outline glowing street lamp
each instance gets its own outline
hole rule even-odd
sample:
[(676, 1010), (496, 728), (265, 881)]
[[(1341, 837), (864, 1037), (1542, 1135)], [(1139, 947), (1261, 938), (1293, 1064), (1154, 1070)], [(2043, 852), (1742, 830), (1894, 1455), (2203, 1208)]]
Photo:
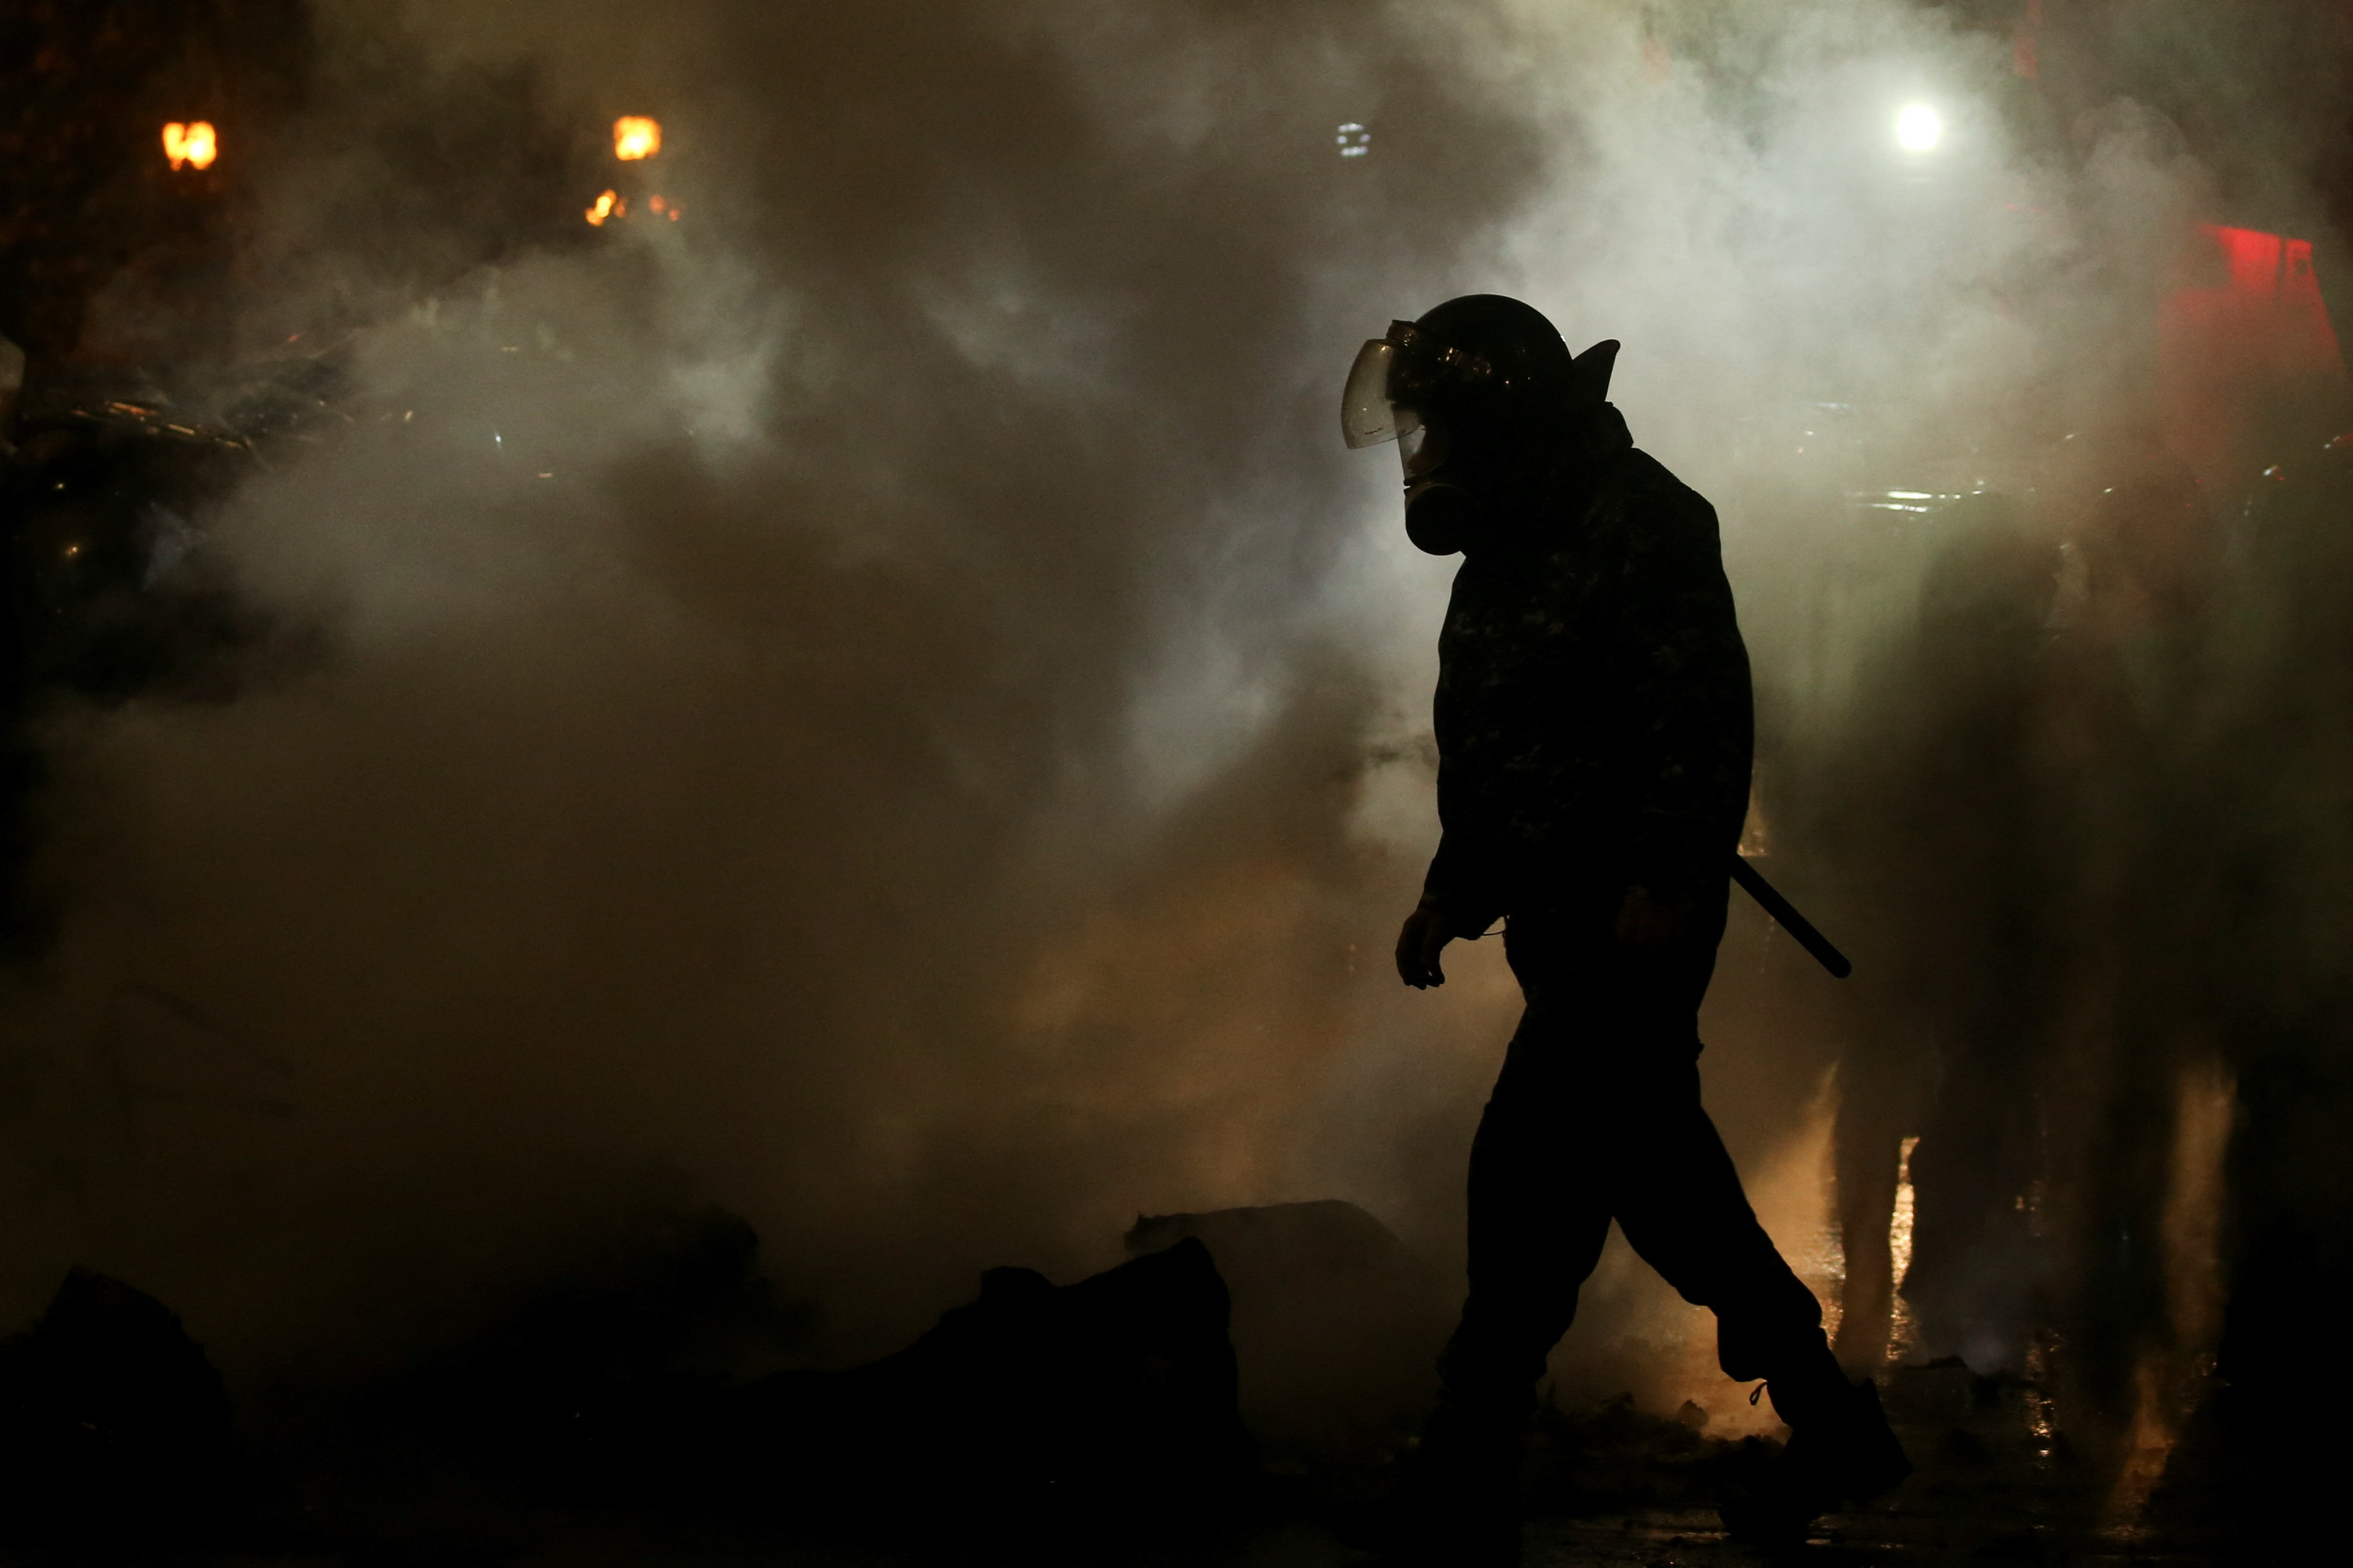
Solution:
[(1898, 142), (1907, 152), (1923, 153), (1932, 151), (1939, 143), (1945, 129), (1943, 120), (1933, 108), (1926, 104), (1915, 103), (1903, 108), (1896, 117), (1895, 132)]
[(200, 121), (192, 123), (168, 122), (162, 129), (163, 146), (173, 171), (178, 171), (186, 166), (200, 171), (209, 168), (216, 159), (217, 151), (216, 129), (210, 122)]
[(615, 155), (620, 161), (639, 161), (651, 158), (659, 153), (661, 143), (661, 128), (659, 121), (649, 117), (624, 116), (616, 120), (613, 127)]

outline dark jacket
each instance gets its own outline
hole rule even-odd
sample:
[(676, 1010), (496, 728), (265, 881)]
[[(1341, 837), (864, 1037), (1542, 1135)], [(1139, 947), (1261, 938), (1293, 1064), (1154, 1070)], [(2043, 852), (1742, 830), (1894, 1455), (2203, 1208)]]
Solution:
[(1631, 443), (1614, 410), (1605, 406), (1525, 484), (1500, 488), (1456, 577), (1444, 626), (1435, 710), (1442, 842), (1429, 871), (1424, 902), (1447, 912), (1457, 929), (1482, 927), (1496, 917), (1637, 886), (1666, 902), (1719, 896), (1745, 821), (1754, 742), (1750, 677), (1711, 505)]

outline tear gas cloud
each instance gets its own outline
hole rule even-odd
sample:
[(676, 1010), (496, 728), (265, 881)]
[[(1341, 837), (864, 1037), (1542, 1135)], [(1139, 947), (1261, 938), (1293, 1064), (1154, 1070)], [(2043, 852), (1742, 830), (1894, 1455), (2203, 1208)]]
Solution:
[[(2208, 174), (2154, 108), (2103, 99), (2039, 142), (2015, 113), (2009, 39), (1901, 4), (1275, 4), (470, 5), (322, 5), (311, 129), (251, 218), (272, 263), (255, 319), (357, 317), (354, 374), (377, 417), (270, 469), (206, 521), (248, 593), (326, 635), (328, 657), (224, 702), (51, 714), (41, 885), (61, 915), (55, 946), (9, 984), (11, 1309), (26, 1314), (69, 1259), (117, 1271), (169, 1298), (235, 1371), (397, 1360), (640, 1206), (718, 1201), (747, 1215), (783, 1288), (825, 1304), (831, 1355), (884, 1349), (1002, 1261), (1069, 1275), (1106, 1263), (1135, 1213), (1345, 1195), (1445, 1253), (1470, 1131), (1517, 1005), (1492, 943), (1459, 952), (1456, 984), (1428, 997), (1398, 990), (1387, 954), (1432, 839), (1426, 707), (1449, 569), (1402, 540), (1390, 458), (1342, 450), (1331, 407), (1356, 342), (1457, 292), (1519, 293), (1585, 343), (1625, 341), (1615, 395), (1641, 443), (1717, 501), (1769, 719), (1810, 735), (1909, 600), (1901, 572), (1869, 591), (1834, 645), (1810, 641), (1809, 558), (1837, 519), (1774, 500), (1820, 481), (1788, 412), (1834, 403), (1913, 468), (2024, 464), (2053, 433), (2125, 418), (2145, 370), (2114, 345)], [(456, 136), (423, 165), (391, 143), (417, 106), (517, 93), (542, 138), (657, 115), (661, 177), (688, 220), (565, 249), (522, 249), (424, 293), (410, 283), (480, 205), (466, 166), (510, 155)], [(1823, 1016), (1754, 977), (1757, 928), (1739, 928), (1712, 1012), (1711, 1099), (1791, 1242), (1819, 1224)], [(1610, 1275), (1596, 1310), (1628, 1326), (1659, 1300)], [(1938, 145), (1907, 153), (1895, 117), (1915, 101), (1941, 115)], [(1369, 127), (1365, 156), (1335, 155), (1340, 123)]]

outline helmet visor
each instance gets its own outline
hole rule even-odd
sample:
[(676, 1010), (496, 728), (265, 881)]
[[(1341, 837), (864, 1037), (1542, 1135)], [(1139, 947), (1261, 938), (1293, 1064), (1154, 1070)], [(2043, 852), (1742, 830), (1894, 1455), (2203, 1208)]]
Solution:
[(1392, 337), (1367, 341), (1361, 348), (1348, 375), (1343, 397), (1342, 420), (1344, 440), (1350, 448), (1362, 448), (1396, 439), (1420, 426), (1414, 410), (1393, 404), (1388, 384), (1399, 345)]

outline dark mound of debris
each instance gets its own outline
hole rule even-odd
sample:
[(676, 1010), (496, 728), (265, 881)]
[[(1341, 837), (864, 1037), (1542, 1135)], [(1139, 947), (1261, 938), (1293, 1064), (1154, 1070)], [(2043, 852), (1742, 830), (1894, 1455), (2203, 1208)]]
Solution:
[(245, 1509), (248, 1490), (223, 1379), (174, 1313), (154, 1299), (117, 1280), (78, 1268), (70, 1272), (35, 1328), (0, 1343), (0, 1527), (15, 1537), (77, 1542), (185, 1540), (210, 1537), (231, 1526)]
[(1408, 1441), (1436, 1394), (1434, 1366), (1459, 1300), (1460, 1282), (1411, 1250), (1372, 1215), (1346, 1201), (1325, 1201), (1140, 1217), (1124, 1239), (1130, 1255), (1149, 1255), (1190, 1237), (1207, 1247), (1233, 1293), (1233, 1342), (1240, 1362), (1240, 1405), (1271, 1468), (1280, 1473), (1384, 1463)]
[(551, 1519), (695, 1522), (756, 1541), (818, 1535), (869, 1543), (1003, 1545), (1052, 1553), (1105, 1542), (1195, 1537), (1244, 1519), (1261, 1501), (1257, 1449), (1239, 1409), (1229, 1289), (1207, 1247), (1192, 1237), (1066, 1287), (1025, 1268), (988, 1270), (977, 1296), (899, 1352), (850, 1370), (776, 1372), (745, 1384), (745, 1368), (786, 1365), (813, 1352), (812, 1310), (779, 1298), (756, 1268), (757, 1237), (740, 1218), (713, 1208), (612, 1232), (558, 1276), (499, 1310), (461, 1348), (359, 1394), (333, 1394), (294, 1425), (273, 1424), (264, 1462), (236, 1441), (223, 1379), (163, 1303), (117, 1282), (78, 1268), (36, 1327), (0, 1346), (0, 1537), (78, 1552), (91, 1543), (381, 1552), (433, 1562), (526, 1546)]
[(962, 1534), (1180, 1533), (1229, 1519), (1249, 1495), (1257, 1472), (1254, 1447), (1238, 1413), (1228, 1290), (1206, 1247), (1190, 1239), (1065, 1288), (1023, 1268), (989, 1270), (977, 1300), (952, 1310), (911, 1347), (849, 1372), (780, 1373), (752, 1387), (733, 1410), (732, 1455), (739, 1481), (795, 1519), (894, 1534), (909, 1530)]

